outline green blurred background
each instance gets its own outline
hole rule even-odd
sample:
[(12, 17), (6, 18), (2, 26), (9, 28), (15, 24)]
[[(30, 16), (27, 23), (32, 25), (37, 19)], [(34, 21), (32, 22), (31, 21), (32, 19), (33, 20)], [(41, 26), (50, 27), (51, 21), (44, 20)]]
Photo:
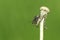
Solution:
[(45, 34), (44, 32), (44, 40), (60, 40), (60, 0), (0, 0), (0, 40), (39, 40), (39, 26), (37, 29), (36, 26), (32, 25), (32, 20), (35, 15), (39, 14), (39, 10), (40, 12), (39, 8), (42, 6), (46, 6), (49, 7), (50, 11), (50, 12), (47, 19), (46, 20), (46, 24), (48, 28), (45, 32), (44, 30)]

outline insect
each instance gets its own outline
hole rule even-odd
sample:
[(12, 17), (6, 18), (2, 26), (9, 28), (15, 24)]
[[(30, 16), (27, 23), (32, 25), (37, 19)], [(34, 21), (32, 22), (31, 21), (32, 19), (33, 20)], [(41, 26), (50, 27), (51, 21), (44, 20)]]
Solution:
[(47, 7), (41, 7), (40, 10), (40, 14), (34, 17), (32, 21), (32, 24), (38, 25), (42, 20), (44, 17), (44, 24), (45, 26), (45, 21), (47, 17), (49, 10)]

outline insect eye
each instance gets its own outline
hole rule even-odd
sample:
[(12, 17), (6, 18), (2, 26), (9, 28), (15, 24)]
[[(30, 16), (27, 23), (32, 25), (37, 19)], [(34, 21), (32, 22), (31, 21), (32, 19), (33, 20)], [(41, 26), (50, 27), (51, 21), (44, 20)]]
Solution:
[(46, 11), (45, 9), (44, 11)]
[(48, 11), (44, 10), (42, 10), (46, 12)]

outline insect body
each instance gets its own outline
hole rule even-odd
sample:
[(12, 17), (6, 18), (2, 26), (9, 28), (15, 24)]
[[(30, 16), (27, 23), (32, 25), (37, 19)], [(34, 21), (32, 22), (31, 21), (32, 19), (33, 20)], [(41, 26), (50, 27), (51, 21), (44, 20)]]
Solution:
[(37, 25), (41, 22), (44, 17), (45, 20), (47, 15), (46, 14), (42, 16), (39, 15), (35, 16), (32, 22), (32, 24), (36, 24)]
[(35, 16), (32, 22), (32, 24), (34, 24), (38, 25), (39, 23), (40, 22), (41, 22), (44, 17), (44, 22), (47, 17), (47, 13), (48, 15), (49, 9), (46, 7), (41, 7), (40, 10), (40, 15)]

